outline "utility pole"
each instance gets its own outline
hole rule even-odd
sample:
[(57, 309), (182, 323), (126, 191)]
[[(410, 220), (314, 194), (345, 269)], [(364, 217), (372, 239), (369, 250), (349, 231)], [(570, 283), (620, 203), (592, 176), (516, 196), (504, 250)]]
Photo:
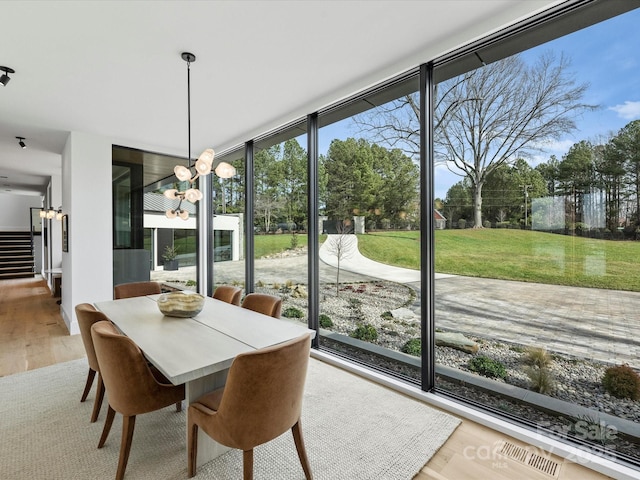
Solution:
[(524, 218), (525, 220), (524, 225), (526, 231), (528, 224), (528, 188), (532, 187), (532, 185), (521, 185), (522, 188), (523, 186), (524, 194)]

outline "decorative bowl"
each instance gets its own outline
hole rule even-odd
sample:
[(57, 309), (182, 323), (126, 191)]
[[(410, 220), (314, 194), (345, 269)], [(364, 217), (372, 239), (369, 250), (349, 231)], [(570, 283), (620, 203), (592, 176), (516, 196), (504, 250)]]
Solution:
[(159, 309), (163, 314), (167, 316), (184, 318), (193, 317), (199, 314), (202, 310), (204, 305), (205, 297), (199, 293), (180, 291), (178, 292), (172, 292), (163, 294), (158, 298), (157, 303)]

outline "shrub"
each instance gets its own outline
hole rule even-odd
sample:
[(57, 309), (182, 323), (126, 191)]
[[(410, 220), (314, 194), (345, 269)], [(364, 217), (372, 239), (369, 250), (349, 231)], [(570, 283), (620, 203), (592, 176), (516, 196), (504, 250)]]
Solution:
[(393, 320), (393, 316), (391, 312), (390, 311), (386, 311), (381, 314), (381, 318), (385, 320)]
[(359, 324), (356, 328), (350, 335), (352, 337), (361, 340), (365, 341), (372, 342), (376, 341), (378, 337), (378, 333), (375, 327), (369, 324)]
[(534, 347), (530, 347), (525, 350), (525, 363), (531, 366), (536, 367), (542, 369), (546, 368), (550, 366), (552, 362), (552, 358), (544, 348)]
[(187, 287), (192, 286), (196, 286), (197, 284), (198, 283), (194, 280), (187, 280), (186, 284), (185, 284)]
[(603, 386), (608, 393), (618, 398), (629, 398), (633, 400), (640, 400), (640, 377), (629, 365), (625, 364), (608, 368), (603, 376), (602, 381)]
[(483, 227), (486, 228), (491, 228), (491, 226), (492, 226), (490, 221), (488, 220), (484, 220), (483, 223)]
[(363, 301), (357, 298), (349, 298), (348, 301), (350, 308), (357, 308), (361, 306)]
[(507, 374), (505, 366), (499, 361), (494, 360), (484, 356), (477, 356), (470, 360), (468, 365), (470, 370), (489, 378), (497, 378), (504, 379)]
[(420, 357), (421, 355), (421, 338), (411, 338), (402, 346), (401, 351), (408, 354), (413, 356)]
[(294, 232), (292, 232), (290, 243), (290, 247), (293, 251), (294, 250), (297, 248), (298, 244), (298, 237), (296, 233)]
[(328, 315), (324, 314), (320, 314), (319, 317), (319, 323), (320, 327), (325, 328), (329, 328), (333, 326), (333, 323), (331, 319)]
[(459, 219), (458, 222), (458, 228), (461, 229), (465, 229), (466, 227), (466, 220), (464, 219)]
[(256, 283), (256, 287), (260, 287), (260, 288), (265, 286), (264, 282), (262, 280), (258, 280)]
[(533, 366), (525, 369), (525, 371), (531, 382), (531, 390), (543, 394), (551, 394), (555, 388), (555, 381), (551, 372), (545, 367), (540, 368), (540, 367)]
[(282, 313), (283, 316), (289, 318), (303, 318), (304, 315), (302, 311), (295, 307), (287, 307)]

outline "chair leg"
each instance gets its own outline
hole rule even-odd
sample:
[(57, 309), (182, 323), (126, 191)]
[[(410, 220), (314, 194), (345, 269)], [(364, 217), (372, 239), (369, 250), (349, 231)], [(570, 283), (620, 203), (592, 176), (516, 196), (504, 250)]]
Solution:
[(304, 471), (306, 480), (312, 480), (312, 474), (303, 439), (300, 420), (292, 427), (292, 431), (297, 452), (302, 466)]
[(98, 372), (98, 378), (96, 396), (92, 413), (90, 421), (92, 423), (96, 422), (100, 411), (104, 396), (105, 391), (102, 377)]
[(100, 440), (99, 441), (98, 448), (102, 448), (104, 445), (109, 434), (115, 415), (115, 411), (114, 411), (109, 404), (108, 408), (107, 415)]
[(187, 438), (188, 446), (188, 478), (195, 476), (197, 467), (196, 463), (197, 459), (197, 451), (198, 425), (189, 421), (188, 428), (188, 440)]
[(176, 412), (181, 412), (182, 410), (182, 401), (178, 401), (180, 402), (176, 402)]
[(253, 480), (253, 449), (249, 450), (243, 451), (243, 480)]
[(123, 480), (127, 464), (131, 446), (134, 431), (136, 416), (123, 416), (123, 426), (118, 467), (116, 475), (116, 480)]
[(88, 375), (86, 381), (85, 387), (80, 401), (83, 402), (85, 401), (92, 386), (96, 371), (90, 368), (89, 367)]

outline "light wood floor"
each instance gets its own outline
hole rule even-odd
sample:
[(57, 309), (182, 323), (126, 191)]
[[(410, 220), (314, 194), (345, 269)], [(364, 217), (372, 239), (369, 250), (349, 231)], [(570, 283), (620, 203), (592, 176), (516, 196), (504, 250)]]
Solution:
[[(43, 280), (33, 279), (18, 279), (14, 280), (0, 280), (0, 376), (8, 375), (85, 357), (84, 349), (80, 335), (69, 336), (59, 311), (59, 307)], [(538, 471), (510, 458), (498, 455), (502, 442), (506, 441), (525, 450), (528, 445), (468, 420), (464, 420), (445, 444), (413, 480), (474, 480), (478, 479), (503, 480), (547, 480), (556, 478), (560, 480), (600, 480), (608, 478), (581, 466), (553, 456), (548, 457), (559, 464), (559, 475), (553, 476)]]

